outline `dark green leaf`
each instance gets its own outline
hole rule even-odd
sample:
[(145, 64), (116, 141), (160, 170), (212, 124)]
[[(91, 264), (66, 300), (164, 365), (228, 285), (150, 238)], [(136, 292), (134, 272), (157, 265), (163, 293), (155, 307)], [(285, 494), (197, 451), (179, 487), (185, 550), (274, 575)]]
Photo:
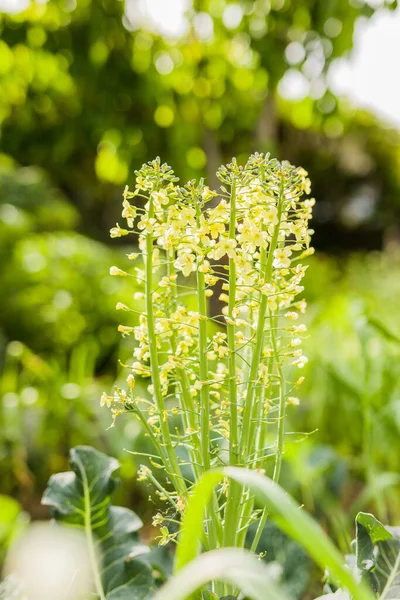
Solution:
[(379, 592), (379, 582), (374, 572), (376, 566), (374, 550), (374, 544), (379, 541), (387, 539), (392, 536), (377, 519), (372, 514), (366, 513), (359, 513), (356, 518), (356, 564), (360, 579), (369, 585), (375, 592)]
[(375, 518), (372, 514), (360, 512), (356, 518), (356, 525), (357, 527), (361, 526), (365, 528), (373, 544), (377, 542), (383, 541), (389, 539), (393, 537), (391, 533), (385, 527), (382, 523)]
[[(105, 455), (90, 447), (79, 446), (71, 450), (71, 465), (72, 471), (53, 475), (43, 496), (42, 503), (51, 507), (51, 512), (55, 519), (66, 524), (78, 526), (84, 529), (89, 549), (99, 556), (101, 564), (99, 572), (93, 572), (97, 595), (108, 600), (144, 600), (151, 597), (154, 585), (151, 569), (143, 558), (150, 550), (141, 543), (137, 532), (143, 524), (138, 516), (127, 508), (111, 506), (110, 495), (118, 482), (114, 475), (119, 466), (118, 461)], [(97, 571), (96, 564), (92, 568)]]
[(400, 589), (400, 540), (397, 529), (384, 527), (371, 513), (359, 513), (356, 518), (356, 565), (360, 579), (369, 585), (376, 593), (380, 593), (382, 598), (398, 598)]

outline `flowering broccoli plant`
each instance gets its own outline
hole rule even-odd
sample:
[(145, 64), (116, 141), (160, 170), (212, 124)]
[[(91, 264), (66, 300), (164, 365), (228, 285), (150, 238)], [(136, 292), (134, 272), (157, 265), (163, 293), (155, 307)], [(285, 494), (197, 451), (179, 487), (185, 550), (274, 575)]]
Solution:
[[(154, 471), (147, 467), (140, 468), (140, 478), (150, 480), (171, 510), (155, 517), (156, 524), (163, 524), (161, 543), (174, 538), (168, 529), (169, 519), (184, 511), (191, 486), (208, 469), (222, 465), (239, 466), (270, 473), (275, 482), (279, 479), (284, 448), (286, 406), (298, 404), (296, 391), (304, 378), (294, 374), (307, 362), (302, 350), (302, 338), (307, 328), (299, 320), (306, 307), (301, 283), (306, 268), (300, 261), (311, 254), (309, 221), (315, 200), (308, 198), (310, 183), (304, 170), (261, 154), (253, 154), (243, 168), (235, 160), (218, 170), (221, 189), (213, 192), (202, 180), (181, 186), (170, 167), (157, 158), (136, 172), (135, 190), (125, 189), (122, 215), (126, 222), (126, 229), (117, 225), (111, 231), (111, 237), (138, 234), (140, 252), (127, 255), (137, 265), (134, 276), (143, 289), (145, 310), (139, 313), (139, 325), (122, 324), (119, 330), (125, 335), (133, 335), (137, 343), (125, 390), (116, 388), (113, 396), (103, 395), (102, 402), (110, 408), (114, 418), (121, 413), (132, 413), (140, 420), (154, 446)], [(252, 546), (256, 547), (268, 513), (255, 510), (253, 493), (227, 478), (216, 490), (205, 518), (204, 549), (226, 546), (243, 546), (246, 533), (252, 521), (260, 521)], [(137, 378), (150, 378), (147, 397), (139, 397), (134, 390)], [(131, 313), (140, 312), (119, 302), (116, 308)], [(116, 267), (111, 267), (111, 275), (132, 276)], [(168, 475), (159, 481), (155, 474), (160, 466)], [(213, 295), (212, 311), (208, 304)]]

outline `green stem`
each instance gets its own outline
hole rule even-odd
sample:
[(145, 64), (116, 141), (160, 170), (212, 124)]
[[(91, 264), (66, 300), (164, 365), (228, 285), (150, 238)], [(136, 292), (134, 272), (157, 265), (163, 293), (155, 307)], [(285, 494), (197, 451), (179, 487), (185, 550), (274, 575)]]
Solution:
[(147, 476), (149, 480), (159, 492), (165, 496), (172, 506), (176, 509), (177, 507), (175, 500), (171, 497), (169, 493), (163, 487), (154, 476), (152, 473), (148, 473)]
[(267, 306), (267, 295), (262, 295), (259, 307), (259, 312), (256, 333), (256, 340), (252, 358), (247, 391), (244, 407), (243, 415), (243, 419), (241, 447), (241, 458), (244, 464), (246, 463), (246, 459), (249, 454), (249, 444), (251, 420), (253, 405), (255, 383), (257, 376), (261, 355), (264, 336), (264, 323)]
[[(228, 311), (227, 340), (229, 352), (228, 359), (229, 385), (230, 425), (229, 450), (229, 463), (232, 467), (238, 463), (238, 404), (237, 391), (236, 368), (235, 327), (234, 321), (235, 321), (234, 311), (236, 300), (236, 263), (234, 257), (229, 257), (229, 292)], [(241, 497), (241, 486), (237, 484), (234, 480), (230, 480), (229, 485), (227, 504), (225, 511), (224, 538), (224, 546), (235, 546), (236, 542), (238, 505)], [(231, 189), (230, 210), (229, 238), (235, 241), (236, 229), (236, 185), (234, 181)]]
[[(267, 295), (262, 294), (260, 302), (256, 334), (256, 340), (251, 364), (249, 380), (243, 415), (243, 426), (241, 452), (244, 463), (249, 454), (249, 448), (251, 425), (251, 419), (253, 412), (254, 390), (262, 351), (264, 336), (265, 319), (268, 303)], [(283, 186), (283, 180), (282, 180), (279, 193), (278, 204), (277, 224), (275, 226), (267, 258), (265, 249), (262, 249), (260, 260), (260, 271), (264, 276), (265, 283), (271, 281), (274, 253), (278, 242), (281, 218), (282, 214)]]
[[(210, 421), (208, 383), (207, 336), (207, 302), (205, 292), (206, 287), (204, 274), (197, 267), (197, 288), (198, 310), (200, 316), (199, 325), (199, 374), (202, 385), (200, 391), (200, 434), (203, 471), (208, 471), (211, 465), (210, 456)], [(221, 541), (221, 526), (216, 495), (214, 493), (212, 510), (207, 511), (207, 515), (209, 522), (209, 534), (211, 547), (216, 549)], [(197, 225), (200, 229), (201, 223), (201, 209), (200, 202), (196, 201), (196, 217)], [(201, 265), (202, 258), (198, 257), (199, 262), (198, 267)]]
[[(165, 468), (168, 475), (172, 475), (169, 471), (168, 459), (165, 454), (164, 448), (159, 442), (151, 427), (148, 422), (140, 408), (136, 405), (133, 410), (134, 414), (136, 415), (143, 425), (149, 436), (159, 456), (163, 463)], [(132, 453), (131, 451), (127, 450), (128, 453)]]
[[(276, 358), (276, 362), (280, 383), (279, 410), (278, 419), (277, 442), (277, 451), (275, 461), (273, 476), (273, 481), (277, 483), (279, 480), (282, 462), (284, 439), (284, 422), (285, 400), (285, 381), (282, 367), (279, 360), (276, 336), (276, 320), (270, 319), (271, 325), (270, 332), (273, 351)], [(269, 515), (267, 508), (264, 509), (256, 531), (251, 547), (251, 551), (255, 552), (267, 520)], [(280, 220), (282, 208), (281, 203), (283, 192), (283, 180), (280, 191), (280, 200), (278, 209), (279, 221), (274, 233), (275, 243), (275, 248), (278, 241)], [(267, 266), (267, 275), (269, 280), (272, 274), (273, 252), (270, 252), (269, 258), (269, 262)]]
[[(237, 464), (238, 456), (238, 424), (237, 401), (236, 362), (234, 311), (236, 299), (236, 266), (235, 257), (229, 257), (229, 291), (228, 314), (229, 319), (227, 327), (227, 338), (229, 353), (228, 358), (229, 380), (230, 425), (229, 453), (230, 463), (231, 466)], [(236, 228), (236, 186), (233, 182), (231, 191), (230, 214), (229, 239), (235, 240)]]
[[(205, 279), (204, 274), (197, 268), (197, 287), (198, 309), (200, 317), (199, 322), (199, 374), (201, 383), (200, 396), (200, 421), (203, 469), (206, 471), (210, 469), (210, 460), (209, 411), (208, 374), (207, 345), (207, 305), (205, 293)], [(198, 202), (196, 208), (197, 225), (200, 227), (201, 208)], [(199, 261), (203, 260), (198, 256)], [(197, 266), (201, 266), (201, 261)]]
[[(278, 417), (276, 451), (274, 469), (272, 478), (274, 482), (278, 483), (280, 475), (282, 462), (284, 442), (285, 408), (285, 402), (286, 398), (285, 389), (285, 381), (282, 367), (279, 361), (276, 334), (276, 326), (277, 318), (272, 318), (270, 314), (271, 320), (271, 339), (273, 350), (277, 360), (276, 364), (280, 382), (279, 409)], [(269, 515), (268, 509), (264, 508), (263, 512), (256, 531), (251, 547), (251, 551), (255, 552)]]
[(281, 363), (278, 354), (278, 350), (276, 336), (276, 324), (278, 319), (276, 318), (271, 319), (272, 324), (271, 335), (273, 350), (277, 360), (276, 365), (279, 377), (280, 384), (279, 407), (277, 431), (277, 444), (273, 477), (273, 482), (278, 482), (279, 480), (282, 462), (284, 442), (285, 424), (285, 405), (286, 399), (285, 384), (285, 380)]
[[(171, 439), (165, 408), (165, 404), (161, 386), (159, 368), (157, 345), (154, 322), (153, 301), (152, 295), (153, 269), (152, 261), (153, 251), (153, 235), (151, 231), (146, 234), (146, 255), (145, 259), (146, 279), (145, 285), (147, 322), (149, 348), (152, 377), (155, 398), (159, 412), (162, 437), (163, 441), (171, 467), (171, 480), (177, 492), (187, 497), (187, 488), (181, 473)], [(154, 216), (154, 205), (152, 197), (150, 196), (148, 215), (151, 220)]]
[[(183, 416), (183, 422), (185, 429), (191, 428), (195, 433), (199, 428), (196, 417), (196, 410), (193, 398), (190, 392), (190, 385), (188, 377), (183, 367), (178, 367), (177, 371), (177, 375), (180, 387), (180, 397)], [(201, 475), (201, 450), (200, 441), (196, 433), (192, 436), (193, 444), (193, 448), (187, 447), (191, 462), (194, 476), (196, 479)], [(175, 275), (173, 250), (169, 257), (167, 268), (169, 276)], [(176, 333), (174, 332), (170, 340), (172, 355), (176, 355)], [(174, 307), (176, 307), (178, 294), (176, 284), (173, 282), (173, 295)]]

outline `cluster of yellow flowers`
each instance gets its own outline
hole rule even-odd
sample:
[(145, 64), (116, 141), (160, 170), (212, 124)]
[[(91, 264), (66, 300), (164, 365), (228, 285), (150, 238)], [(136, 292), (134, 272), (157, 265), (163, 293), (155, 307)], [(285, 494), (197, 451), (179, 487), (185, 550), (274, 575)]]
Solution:
[[(310, 183), (305, 170), (255, 153), (243, 168), (234, 160), (217, 172), (223, 187), (217, 192), (209, 189), (202, 180), (181, 187), (170, 167), (157, 160), (144, 165), (137, 173), (135, 191), (125, 189), (122, 215), (126, 222), (126, 229), (117, 225), (111, 231), (111, 237), (137, 234), (140, 252), (128, 255), (129, 259), (139, 263), (135, 270), (137, 282), (143, 287), (146, 307), (135, 327), (128, 323), (119, 327), (124, 335), (132, 334), (137, 342), (126, 391), (116, 390), (114, 396), (104, 396), (102, 401), (110, 406), (114, 416), (127, 411), (136, 413), (159, 448), (170, 475), (174, 470), (167, 447), (181, 444), (187, 447), (195, 477), (229, 450), (230, 463), (264, 468), (267, 455), (271, 455), (271, 431), (276, 437), (275, 452), (282, 452), (283, 434), (282, 424), (286, 406), (299, 404), (292, 391), (299, 386), (303, 377), (288, 384), (284, 366), (303, 367), (307, 360), (302, 351), (302, 338), (307, 328), (298, 320), (306, 308), (301, 282), (306, 268), (300, 261), (311, 254), (309, 221), (315, 200), (308, 198)], [(151, 376), (146, 399), (135, 395), (135, 380)], [(175, 476), (178, 494), (183, 494), (187, 487), (180, 482), (179, 468)], [(170, 427), (169, 416), (181, 415), (181, 426)], [(111, 275), (126, 276), (126, 272), (112, 266)], [(135, 308), (119, 304), (118, 309), (128, 311)]]

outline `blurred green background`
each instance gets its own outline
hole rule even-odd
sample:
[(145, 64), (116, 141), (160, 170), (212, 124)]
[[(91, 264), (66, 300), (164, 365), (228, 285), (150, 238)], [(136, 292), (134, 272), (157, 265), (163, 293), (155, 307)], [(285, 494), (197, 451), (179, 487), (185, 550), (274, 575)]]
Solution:
[[(400, 522), (400, 317), (398, 308), (400, 295), (400, 133), (331, 92), (328, 73), (334, 61), (351, 53), (355, 23), (371, 18), (377, 10), (396, 10), (397, 2), (350, 0), (163, 0), (54, 0), (42, 1), (2, 0), (0, 18), (0, 465), (1, 493), (16, 499), (34, 519), (46, 516), (39, 499), (50, 474), (67, 468), (68, 448), (79, 443), (90, 444), (121, 459), (123, 483), (120, 499), (147, 518), (153, 510), (148, 489), (135, 486), (135, 459), (122, 450), (144, 448), (145, 441), (135, 422), (127, 418), (108, 431), (111, 416), (98, 404), (102, 391), (110, 391), (118, 375), (118, 361), (131, 353), (131, 347), (117, 333), (116, 301), (129, 303), (135, 290), (122, 278), (109, 277), (110, 265), (126, 266), (124, 240), (109, 241), (108, 231), (119, 218), (123, 185), (134, 182), (134, 169), (157, 155), (172, 165), (182, 180), (205, 175), (214, 187), (217, 166), (235, 156), (243, 162), (252, 151), (270, 152), (308, 169), (317, 203), (314, 222), (317, 256), (310, 261), (306, 284), (309, 329), (307, 377), (302, 390), (300, 407), (290, 410), (291, 427), (300, 434), (288, 435), (283, 483), (322, 521), (345, 551), (351, 534), (351, 521), (358, 509), (373, 509), (381, 519)], [(308, 86), (306, 96), (291, 100), (290, 85), (298, 77)], [(6, 545), (10, 529), (0, 520), (0, 548)], [(19, 511), (7, 508), (11, 523)], [(158, 6), (159, 21), (151, 18)]]

